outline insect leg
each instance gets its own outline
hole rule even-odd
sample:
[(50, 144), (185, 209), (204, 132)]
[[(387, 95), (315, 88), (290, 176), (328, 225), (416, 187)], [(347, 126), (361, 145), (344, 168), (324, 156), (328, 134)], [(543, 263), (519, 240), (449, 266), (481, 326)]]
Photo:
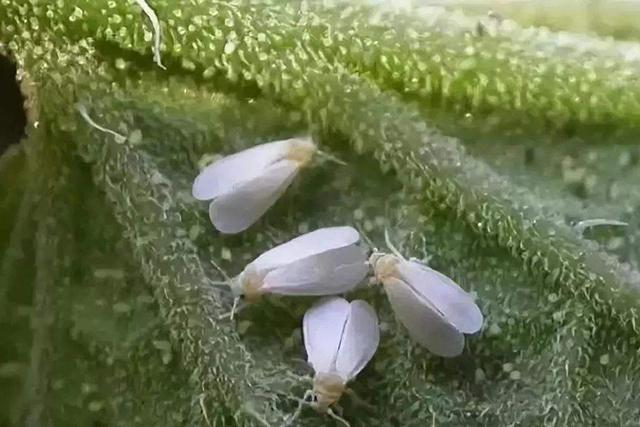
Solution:
[(223, 314), (218, 317), (218, 320), (222, 320), (228, 318), (233, 321), (236, 313), (240, 312), (240, 311), (246, 307), (246, 304), (242, 303), (241, 303), (239, 298), (234, 298), (234, 301), (232, 309), (229, 313)]
[(344, 425), (346, 427), (351, 427), (349, 422), (335, 413), (332, 409), (329, 408), (327, 411), (327, 414), (332, 418), (338, 421)]
[(290, 426), (292, 422), (296, 420), (299, 416), (302, 410), (303, 405), (311, 403), (306, 401), (310, 398), (313, 398), (313, 391), (309, 388), (305, 393), (302, 399), (295, 399), (298, 400), (298, 405), (295, 412), (292, 415), (285, 423), (282, 427), (286, 427)]
[(377, 408), (359, 397), (353, 389), (349, 388), (348, 388), (346, 389), (345, 390), (345, 394), (349, 395), (349, 397), (353, 400), (356, 405), (365, 407), (366, 408), (372, 411), (373, 411)]

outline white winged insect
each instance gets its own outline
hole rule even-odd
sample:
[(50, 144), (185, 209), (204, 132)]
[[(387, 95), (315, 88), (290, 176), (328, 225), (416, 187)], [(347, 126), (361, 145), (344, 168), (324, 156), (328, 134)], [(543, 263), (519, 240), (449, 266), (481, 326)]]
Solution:
[(258, 220), (277, 200), (289, 186), (300, 170), (310, 162), (317, 148), (309, 137), (276, 141), (259, 145), (220, 159), (208, 166), (195, 178), (192, 189), (193, 197), (199, 200), (212, 200), (209, 209), (210, 218), (214, 227), (223, 233), (230, 234), (238, 233), (245, 230)]
[(311, 398), (310, 404), (319, 411), (327, 414), (347, 425), (350, 425), (331, 410), (330, 406), (336, 403), (347, 389), (347, 383), (351, 380), (363, 369), (373, 356), (379, 344), (379, 332), (378, 319), (372, 307), (364, 301), (360, 300), (349, 302), (339, 297), (329, 297), (323, 299), (310, 308), (304, 315), (303, 324), (304, 341), (309, 363), (314, 370), (313, 389), (306, 392), (296, 412), (291, 420), (295, 419), (299, 413), (303, 404)]
[(482, 328), (483, 316), (471, 295), (445, 275), (415, 260), (406, 260), (388, 243), (395, 255), (375, 251), (368, 260), (374, 271), (376, 280), (382, 284), (396, 316), (407, 329), (409, 336), (435, 354), (444, 357), (455, 357), (462, 353), (464, 346), (464, 334), (474, 334)]
[(316, 296), (333, 295), (348, 292), (360, 283), (366, 276), (369, 270), (365, 250), (358, 245), (360, 234), (354, 228), (347, 226), (338, 226), (318, 229), (300, 236), (267, 251), (248, 264), (242, 272), (231, 281), (231, 288), (235, 296), (234, 309), (240, 297), (244, 297), (247, 302), (253, 302), (264, 294), (276, 294), (294, 296)]

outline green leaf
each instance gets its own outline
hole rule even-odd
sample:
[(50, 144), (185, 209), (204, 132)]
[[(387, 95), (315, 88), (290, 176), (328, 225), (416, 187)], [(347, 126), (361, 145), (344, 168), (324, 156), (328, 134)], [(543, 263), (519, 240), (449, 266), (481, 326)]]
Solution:
[[(640, 170), (635, 140), (638, 112), (637, 63), (621, 55), (619, 42), (588, 39), (584, 47), (574, 38), (560, 46), (561, 35), (517, 28), (489, 36), (474, 34), (471, 20), (446, 13), (431, 22), (418, 16), (382, 15), (369, 8), (296, 9), (297, 4), (278, 2), (178, 3), (158, 0), (152, 3), (163, 24), (165, 72), (151, 61), (151, 33), (137, 6), (123, 2), (4, 2), (0, 34), (34, 84), (34, 105), (40, 124), (28, 177), (38, 176), (40, 164), (48, 171), (34, 191), (44, 197), (34, 238), (38, 270), (33, 281), (35, 320), (42, 320), (43, 301), (57, 301), (53, 323), (42, 322), (34, 335), (63, 346), (60, 358), (38, 358), (43, 341), (31, 338), (30, 380), (36, 399), (26, 399), (26, 409), (44, 400), (51, 420), (70, 410), (74, 418), (126, 425), (127, 418), (138, 423), (279, 425), (286, 421), (309, 384), (306, 370), (295, 361), (303, 355), (299, 320), (313, 299), (268, 298), (242, 312), (238, 325), (220, 317), (231, 309), (231, 293), (210, 283), (224, 279), (218, 266), (233, 276), (261, 252), (296, 235), (321, 226), (355, 223), (380, 248), (385, 228), (404, 255), (423, 259), (476, 294), (487, 323), (481, 334), (469, 338), (464, 355), (447, 361), (433, 356), (409, 340), (378, 287), (362, 288), (355, 296), (370, 300), (380, 314), (383, 337), (380, 351), (351, 386), (372, 409), (343, 397), (344, 415), (353, 425), (626, 425), (638, 418), (638, 393), (632, 379), (638, 375), (638, 234), (640, 197), (635, 189)], [(343, 168), (317, 161), (255, 226), (239, 236), (220, 236), (211, 228), (205, 207), (190, 197), (191, 182), (206, 161), (263, 142), (309, 131), (323, 148), (347, 163)], [(68, 374), (72, 392), (61, 396), (44, 386), (58, 382), (36, 374), (40, 365)], [(574, 223), (597, 218), (626, 221), (630, 226), (620, 229), (604, 226), (579, 232)], [(594, 129), (616, 134), (599, 145), (584, 136)], [(299, 425), (316, 425), (327, 421), (311, 411), (303, 412)], [(527, 145), (516, 144), (504, 129), (515, 123)], [(543, 133), (570, 129), (547, 145)], [(62, 358), (79, 354), (76, 373)], [(455, 126), (467, 112), (475, 116), (460, 130)], [(59, 295), (52, 299), (52, 278), (60, 278)]]

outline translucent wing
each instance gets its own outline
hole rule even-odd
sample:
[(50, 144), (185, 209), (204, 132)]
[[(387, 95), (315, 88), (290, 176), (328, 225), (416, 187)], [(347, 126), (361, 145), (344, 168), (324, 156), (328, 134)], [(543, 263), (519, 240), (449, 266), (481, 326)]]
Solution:
[(345, 247), (357, 243), (360, 237), (358, 232), (354, 228), (347, 226), (335, 227), (322, 228), (297, 237), (274, 248), (264, 253), (254, 260), (252, 263), (258, 270), (268, 270), (282, 265), (291, 263), (310, 256), (315, 255), (334, 249)]
[(366, 262), (366, 255), (363, 249), (355, 245), (325, 251), (317, 255), (313, 255), (275, 269), (267, 273), (263, 280), (261, 291), (286, 295), (329, 295), (343, 293), (352, 289), (363, 280), (367, 273), (369, 268)]
[(229, 192), (261, 175), (267, 167), (285, 157), (290, 147), (290, 140), (282, 140), (259, 145), (242, 151), (223, 158), (206, 167), (194, 180), (192, 191), (193, 197), (199, 200), (209, 200)]
[(409, 261), (399, 263), (396, 268), (402, 279), (407, 283), (424, 299), (428, 300), (441, 314), (445, 319), (451, 323), (461, 332), (471, 334), (480, 330), (483, 323), (483, 316), (472, 297), (448, 277), (420, 263)]
[(282, 160), (266, 169), (263, 174), (244, 184), (235, 190), (225, 194), (213, 200), (209, 210), (211, 221), (216, 228), (223, 233), (231, 234), (240, 232), (246, 229), (258, 220), (277, 200), (289, 185), (299, 170), (296, 164), (287, 160)]
[(408, 331), (410, 336), (433, 353), (445, 357), (453, 357), (462, 353), (464, 346), (464, 335), (448, 322), (426, 301), (407, 284), (401, 280), (394, 278), (389, 278), (384, 282), (384, 287), (395, 314)]
[(373, 356), (378, 347), (380, 335), (378, 323), (378, 319), (372, 307), (364, 301), (360, 300), (351, 301), (350, 308), (350, 313), (343, 332), (335, 364), (336, 370), (345, 381), (348, 381), (356, 376), (366, 365)]
[(304, 340), (308, 361), (313, 368), (315, 372), (328, 373), (332, 372), (340, 341), (345, 324), (350, 311), (350, 306), (349, 302), (341, 298), (335, 297), (330, 297), (321, 300), (310, 308), (305, 314), (303, 320), (303, 328)]

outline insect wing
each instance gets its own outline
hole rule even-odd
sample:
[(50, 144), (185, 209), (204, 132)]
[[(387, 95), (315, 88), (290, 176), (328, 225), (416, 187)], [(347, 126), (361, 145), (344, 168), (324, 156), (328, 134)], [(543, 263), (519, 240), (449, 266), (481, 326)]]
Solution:
[(397, 269), (404, 282), (409, 284), (422, 298), (428, 300), (441, 314), (447, 321), (451, 323), (461, 332), (469, 334), (475, 333), (481, 329), (483, 322), (483, 316), (471, 295), (445, 275), (417, 262), (410, 261), (398, 263)]
[(464, 346), (464, 335), (451, 324), (445, 320), (429, 302), (425, 300), (418, 294), (405, 282), (396, 278), (388, 278), (384, 284), (385, 291), (396, 315), (401, 322), (407, 329), (410, 336), (419, 343), (435, 354), (444, 357), (453, 357), (462, 353)]
[(273, 205), (286, 189), (297, 174), (298, 168), (294, 163), (287, 160), (282, 160), (267, 168), (262, 175), (247, 182), (240, 187), (215, 199), (211, 202), (209, 212), (211, 220), (216, 229), (223, 233), (231, 234), (240, 232), (246, 229), (254, 223)]
[(199, 200), (210, 200), (229, 192), (241, 185), (260, 176), (266, 168), (284, 157), (288, 152), (290, 145), (290, 140), (282, 140), (259, 145), (225, 157), (206, 167), (194, 180), (192, 191), (193, 197)]
[(317, 255), (313, 255), (270, 271), (264, 278), (262, 291), (286, 295), (329, 295), (343, 293), (352, 289), (365, 278), (368, 271), (365, 250), (355, 245), (324, 251)]
[(378, 323), (378, 319), (372, 307), (364, 301), (360, 300), (351, 301), (350, 308), (350, 312), (343, 332), (335, 363), (336, 371), (347, 381), (355, 377), (366, 365), (374, 355), (379, 343), (380, 335)]
[(264, 253), (254, 260), (252, 263), (258, 270), (268, 270), (306, 258), (315, 255), (332, 250), (352, 245), (358, 242), (360, 238), (358, 231), (351, 227), (347, 226), (341, 226), (339, 227), (333, 227), (323, 228), (301, 235), (270, 250)]
[(304, 341), (309, 364), (312, 366), (316, 373), (331, 373), (333, 369), (341, 338), (350, 310), (350, 306), (349, 302), (342, 298), (336, 297), (329, 297), (321, 300), (310, 308), (305, 314), (303, 320), (303, 327)]

